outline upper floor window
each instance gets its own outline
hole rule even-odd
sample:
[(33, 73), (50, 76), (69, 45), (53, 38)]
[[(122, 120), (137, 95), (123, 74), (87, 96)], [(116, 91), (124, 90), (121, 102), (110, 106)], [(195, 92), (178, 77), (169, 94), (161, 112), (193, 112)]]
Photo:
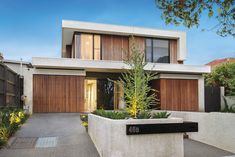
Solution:
[(145, 58), (146, 62), (163, 63), (168, 63), (170, 62), (169, 57), (169, 42), (168, 40), (158, 39), (153, 39), (149, 38), (147, 39), (146, 40), (146, 47)]
[(96, 60), (100, 60), (101, 50), (101, 46), (100, 35), (86, 34), (79, 34), (81, 35), (76, 35), (77, 37), (77, 41), (76, 58), (85, 59), (87, 59), (92, 60), (92, 59)]

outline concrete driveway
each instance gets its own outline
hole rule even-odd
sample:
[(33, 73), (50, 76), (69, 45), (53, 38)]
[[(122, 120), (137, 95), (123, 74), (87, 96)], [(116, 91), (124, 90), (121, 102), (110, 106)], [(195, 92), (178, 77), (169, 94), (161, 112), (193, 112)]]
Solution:
[(79, 114), (75, 113), (51, 113), (49, 114), (35, 114), (28, 119), (27, 121), (15, 135), (13, 139), (11, 139), (12, 143), (11, 147), (0, 150), (0, 157), (79, 157), (97, 157), (99, 156), (94, 145), (85, 130), (80, 124)]
[(217, 148), (200, 142), (188, 139), (184, 139), (184, 157), (226, 157), (235, 157), (235, 155), (233, 153)]

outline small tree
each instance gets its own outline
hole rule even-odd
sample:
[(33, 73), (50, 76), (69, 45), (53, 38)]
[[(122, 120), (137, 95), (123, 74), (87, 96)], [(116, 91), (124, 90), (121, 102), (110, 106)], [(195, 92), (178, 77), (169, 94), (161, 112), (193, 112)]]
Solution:
[[(146, 63), (144, 59), (144, 53), (140, 52), (142, 51), (138, 49), (137, 50), (135, 42), (133, 42), (133, 43), (130, 48), (131, 55), (129, 57), (125, 62), (129, 67), (130, 69), (122, 73), (122, 79), (121, 77), (119, 81), (116, 81), (121, 85), (123, 86), (124, 98), (126, 105), (126, 110), (130, 115), (131, 117), (136, 118), (138, 114), (140, 111), (148, 109), (150, 103), (156, 101), (156, 97), (155, 96), (156, 90), (152, 89), (149, 85), (149, 81), (150, 81), (156, 78), (156, 74), (144, 70)], [(133, 40), (134, 41), (134, 37)]]
[(235, 63), (225, 63), (217, 67), (209, 74), (205, 75), (205, 77), (206, 85), (213, 86), (224, 86), (225, 88), (225, 94), (228, 95), (235, 95)]

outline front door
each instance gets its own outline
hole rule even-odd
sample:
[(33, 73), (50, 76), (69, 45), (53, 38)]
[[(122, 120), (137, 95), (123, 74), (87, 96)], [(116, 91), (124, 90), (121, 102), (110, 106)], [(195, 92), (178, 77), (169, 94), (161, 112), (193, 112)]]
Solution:
[(85, 80), (85, 111), (88, 112), (94, 112), (92, 111), (96, 110), (97, 98), (97, 81), (93, 79), (89, 79)]

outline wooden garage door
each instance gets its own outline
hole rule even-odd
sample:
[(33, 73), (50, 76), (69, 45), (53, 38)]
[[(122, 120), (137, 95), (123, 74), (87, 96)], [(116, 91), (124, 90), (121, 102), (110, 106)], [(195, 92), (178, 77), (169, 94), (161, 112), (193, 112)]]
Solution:
[(159, 80), (154, 80), (152, 87), (160, 91), (159, 92), (158, 99), (160, 99), (160, 106), (162, 110), (168, 110), (187, 111), (198, 111), (198, 80), (176, 79), (161, 79)]
[(63, 76), (55, 75), (57, 76), (51, 75), (33, 75), (33, 112), (82, 112), (84, 108), (84, 77), (82, 76)]

